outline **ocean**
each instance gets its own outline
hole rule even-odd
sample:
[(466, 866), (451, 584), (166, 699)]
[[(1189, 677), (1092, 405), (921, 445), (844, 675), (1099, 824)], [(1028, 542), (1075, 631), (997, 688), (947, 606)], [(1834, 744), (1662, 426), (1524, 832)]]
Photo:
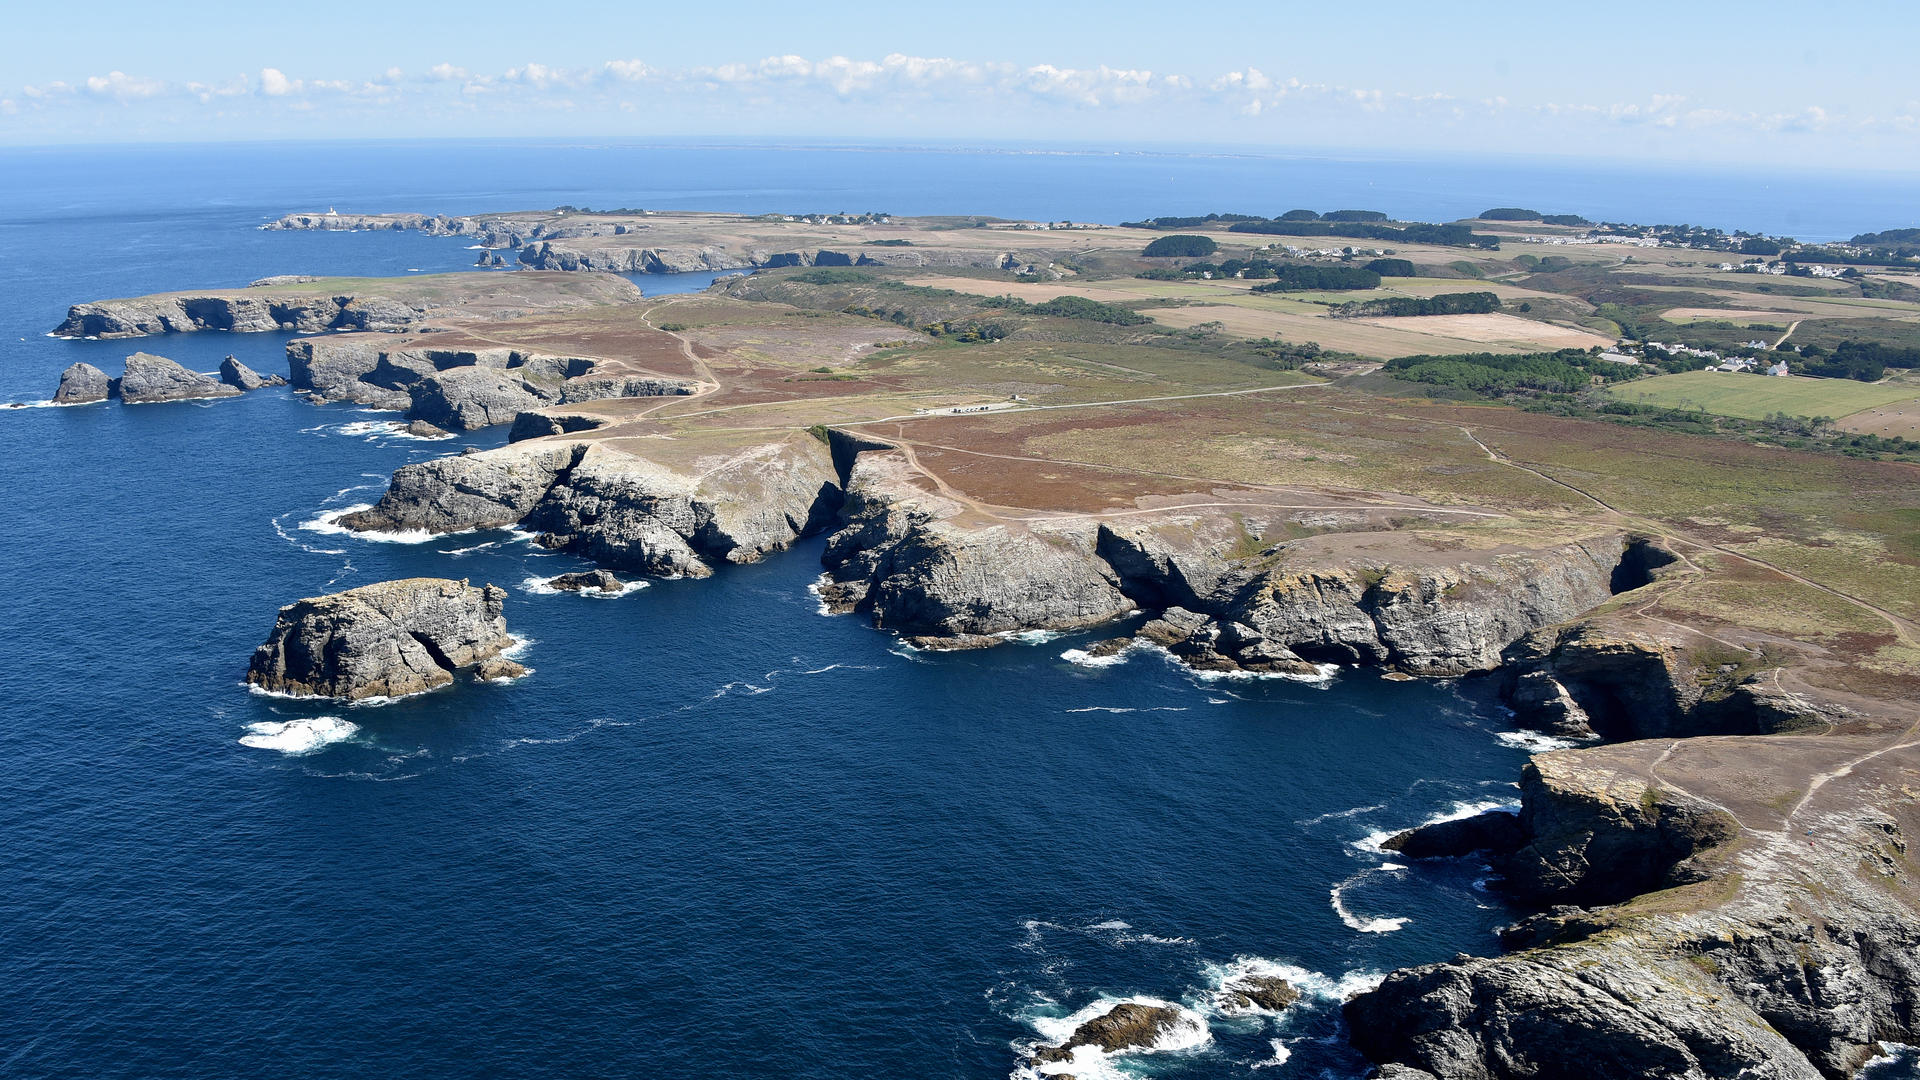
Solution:
[[(532, 583), (585, 565), (502, 530), (391, 544), (328, 531), (323, 514), (376, 498), (396, 466), (505, 440), (498, 430), (433, 443), (403, 436), (387, 413), (307, 404), (278, 388), (218, 402), (0, 409), (0, 452), (9, 476), (0, 629), (0, 1077), (1009, 1077), (1023, 1047), (1118, 999), (1181, 1003), (1206, 1025), (1185, 1047), (1107, 1063), (1115, 1076), (1363, 1076), (1341, 1033), (1338, 998), (1395, 967), (1496, 948), (1492, 928), (1512, 918), (1475, 864), (1397, 864), (1373, 844), (1389, 830), (1512, 800), (1527, 745), (1469, 683), (1395, 682), (1352, 670), (1323, 683), (1203, 678), (1148, 653), (1090, 668), (1061, 655), (1098, 636), (1032, 636), (983, 653), (919, 654), (855, 618), (822, 616), (812, 595), (821, 541), (698, 581), (657, 581), (613, 599), (547, 594)], [(259, 232), (258, 224), (296, 210), (473, 212), (560, 204), (746, 210), (972, 213), (1093, 220), (1213, 210), (1357, 206), (1442, 218), (1505, 202), (1584, 213), (1834, 235), (1907, 224), (1874, 185), (1818, 180), (1791, 199), (1755, 180), (1729, 194), (1650, 175), (1616, 187), (1589, 171), (1236, 156), (467, 142), (0, 151), (0, 401), (42, 401), (78, 359), (114, 372), (138, 348), (208, 371), (230, 352), (262, 372), (284, 372), (284, 334), (195, 334), (127, 342), (50, 339), (69, 303), (296, 273), (371, 275), (459, 270), (474, 261), (462, 240), (413, 235)], [(280, 606), (297, 598), (415, 574), (501, 584), (532, 675), (509, 687), (464, 685), (384, 706), (320, 706), (248, 694), (239, 679)], [(1244, 971), (1286, 973), (1309, 995), (1284, 1017), (1225, 1014), (1212, 1001), (1222, 980)], [(712, 275), (640, 280), (651, 293), (704, 287)]]

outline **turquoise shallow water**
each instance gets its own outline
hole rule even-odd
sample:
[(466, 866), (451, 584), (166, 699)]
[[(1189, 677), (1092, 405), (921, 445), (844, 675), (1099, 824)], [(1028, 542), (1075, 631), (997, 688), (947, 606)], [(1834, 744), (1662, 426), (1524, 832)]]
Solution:
[[(1020, 1045), (1088, 1006), (1137, 994), (1186, 1004), (1209, 1026), (1195, 1047), (1112, 1063), (1122, 1072), (1176, 1077), (1358, 1075), (1332, 1006), (1339, 993), (1393, 967), (1492, 947), (1490, 928), (1509, 917), (1468, 866), (1394, 868), (1365, 838), (1466, 805), (1508, 801), (1523, 752), (1497, 738), (1504, 721), (1453, 686), (1343, 674), (1327, 684), (1204, 680), (1148, 654), (1098, 670), (1063, 660), (1075, 637), (954, 655), (917, 655), (854, 619), (822, 617), (811, 595), (820, 542), (701, 581), (660, 582), (611, 601), (539, 594), (524, 584), (581, 565), (500, 531), (382, 544), (305, 527), (329, 509), (372, 499), (398, 464), (502, 440), (500, 433), (434, 444), (397, 436), (380, 413), (307, 405), (276, 389), (216, 403), (0, 410), (8, 489), (0, 615), (0, 927), (0, 1076), (1008, 1076)], [(296, 272), (374, 274), (461, 269), (473, 258), (458, 242), (400, 234), (262, 234), (252, 226), (295, 208), (487, 210), (558, 203), (732, 208), (946, 210), (1004, 166), (1000, 157), (679, 150), (650, 163), (643, 152), (373, 146), (9, 154), (0, 201), (0, 400), (45, 397), (64, 366), (82, 358), (111, 370), (138, 344), (206, 371), (229, 351), (262, 371), (282, 370), (283, 335), (190, 335), (137, 343), (47, 339), (69, 302)], [(504, 584), (533, 676), (507, 688), (466, 686), (379, 708), (328, 709), (250, 695), (238, 684), (247, 656), (291, 598), (417, 573)], [(1284, 970), (1313, 992), (1288, 1018), (1221, 1016), (1209, 1004), (1219, 980), (1239, 970)], [(1131, 159), (1111, 171), (1076, 158), (1084, 218), (1143, 200)], [(1177, 167), (1245, 196), (1260, 178), (1182, 158)], [(302, 731), (345, 735), (305, 753), (289, 752)]]

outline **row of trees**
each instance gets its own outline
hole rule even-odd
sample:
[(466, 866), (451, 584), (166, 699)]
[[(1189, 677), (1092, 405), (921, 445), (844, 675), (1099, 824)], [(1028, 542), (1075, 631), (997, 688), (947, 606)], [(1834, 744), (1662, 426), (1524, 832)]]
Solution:
[(1383, 370), (1392, 377), (1408, 381), (1466, 390), (1489, 397), (1523, 391), (1569, 393), (1591, 386), (1596, 380), (1608, 382), (1628, 380), (1638, 375), (1633, 366), (1602, 361), (1584, 350), (1570, 349), (1556, 352), (1514, 355), (1482, 353), (1473, 354), (1409, 356), (1389, 361)]
[(1275, 267), (1275, 280), (1254, 286), (1251, 291), (1255, 293), (1266, 293), (1296, 291), (1372, 290), (1380, 285), (1381, 277), (1378, 273), (1362, 268), (1332, 265), (1280, 265)]
[(1490, 313), (1500, 311), (1501, 303), (1496, 293), (1476, 292), (1441, 294), (1429, 298), (1406, 297), (1386, 297), (1335, 305), (1328, 313), (1335, 318), (1400, 317)]

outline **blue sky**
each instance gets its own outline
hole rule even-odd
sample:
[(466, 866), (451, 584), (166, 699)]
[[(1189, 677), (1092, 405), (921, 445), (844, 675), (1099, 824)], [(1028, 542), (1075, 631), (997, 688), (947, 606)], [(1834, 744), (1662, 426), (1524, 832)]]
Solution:
[(1907, 61), (1920, 33), (1920, 6), (1867, 0), (1829, 9), (1801, 3), (1367, 4), (974, 3), (963, 5), (718, 3), (539, 5), (485, 1), (443, 5), (351, 0), (323, 5), (194, 4), (192, 9), (114, 1), (77, 9), (42, 3), (8, 14), (9, 58), (0, 72), (0, 144), (460, 136), (761, 136), (1235, 146), (1244, 148), (1556, 155), (1718, 164), (1746, 162), (1870, 170), (1920, 170), (1920, 80)]

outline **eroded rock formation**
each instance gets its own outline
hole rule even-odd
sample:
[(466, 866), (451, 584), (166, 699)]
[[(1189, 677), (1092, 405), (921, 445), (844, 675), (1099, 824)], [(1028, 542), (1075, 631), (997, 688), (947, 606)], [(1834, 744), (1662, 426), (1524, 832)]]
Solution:
[(337, 594), (301, 600), (280, 610), (271, 636), (255, 651), (246, 678), (250, 684), (275, 693), (354, 700), (420, 693), (452, 682), (457, 672), (470, 669), (478, 679), (512, 678), (525, 670), (502, 655), (512, 644), (502, 612), (506, 591), (492, 586), (478, 587), (447, 579), (415, 578), (372, 584)]
[(114, 394), (127, 404), (152, 403), (239, 395), (242, 391), (213, 377), (192, 371), (165, 357), (139, 352), (127, 357), (124, 375), (112, 382)]
[(59, 384), (51, 400), (60, 404), (80, 404), (107, 400), (112, 391), (111, 379), (102, 370), (80, 361), (63, 370)]
[(406, 466), (396, 473), (388, 491), (375, 508), (341, 519), (348, 528), (381, 531), (421, 529), (437, 532), (516, 525), (539, 533), (542, 544), (588, 557), (609, 567), (660, 576), (708, 576), (714, 564), (750, 562), (828, 525), (840, 492), (827, 448), (809, 435), (796, 433), (726, 454), (704, 458), (682, 471), (604, 443), (522, 442), (494, 450)]
[(233, 356), (229, 355), (222, 362), (219, 369), (221, 381), (242, 391), (248, 391), (271, 386), (281, 386), (286, 384), (286, 378), (278, 375), (264, 376), (239, 361)]

